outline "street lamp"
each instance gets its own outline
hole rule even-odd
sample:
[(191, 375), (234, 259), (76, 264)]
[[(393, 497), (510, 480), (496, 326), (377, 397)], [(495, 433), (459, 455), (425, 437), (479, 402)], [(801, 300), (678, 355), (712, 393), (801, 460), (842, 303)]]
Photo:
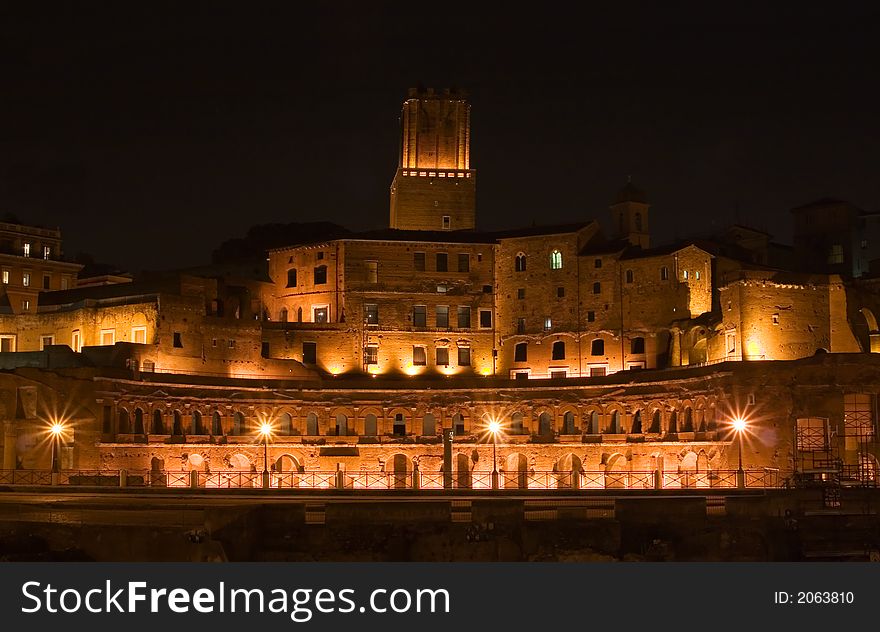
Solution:
[(737, 417), (733, 419), (732, 424), (734, 431), (738, 438), (738, 467), (736, 476), (737, 478), (737, 488), (745, 488), (745, 479), (742, 460), (743, 444), (743, 435), (746, 430), (747, 424), (745, 419), (741, 417)]
[(262, 475), (262, 488), (269, 488), (268, 452), (268, 442), (273, 430), (272, 424), (264, 421), (260, 424), (259, 433), (263, 440), (264, 446), (264, 467)]
[(489, 421), (488, 428), (489, 433), (492, 435), (493, 449), (493, 460), (492, 483), (492, 489), (498, 489), (497, 453), (497, 436), (501, 429), (500, 423), (497, 420), (493, 419)]
[(51, 471), (53, 473), (57, 473), (59, 464), (58, 447), (65, 428), (64, 423), (56, 421), (50, 425), (49, 432), (52, 438)]

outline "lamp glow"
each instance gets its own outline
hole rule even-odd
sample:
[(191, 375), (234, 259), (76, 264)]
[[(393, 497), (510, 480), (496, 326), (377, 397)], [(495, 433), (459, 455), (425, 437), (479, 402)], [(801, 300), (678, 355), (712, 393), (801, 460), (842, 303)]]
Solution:
[(267, 422), (264, 422), (260, 425), (259, 432), (263, 437), (269, 437), (272, 433), (272, 425)]
[(49, 430), (51, 434), (57, 437), (61, 435), (64, 431), (64, 423), (56, 422), (51, 425)]
[(746, 428), (746, 420), (740, 417), (736, 417), (738, 418), (733, 419), (732, 423), (734, 430), (738, 433), (742, 433)]
[(496, 434), (500, 431), (501, 427), (500, 423), (496, 420), (491, 420), (488, 425), (488, 429), (492, 434)]

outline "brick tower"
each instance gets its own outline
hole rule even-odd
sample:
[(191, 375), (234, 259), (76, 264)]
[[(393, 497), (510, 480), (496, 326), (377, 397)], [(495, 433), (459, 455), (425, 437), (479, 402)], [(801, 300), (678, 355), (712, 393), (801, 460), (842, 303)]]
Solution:
[(390, 228), (409, 230), (466, 230), (475, 228), (475, 189), (476, 171), (470, 168), (469, 157), (470, 135), (470, 106), (461, 92), (446, 90), (438, 94), (432, 89), (412, 89), (403, 104), (401, 114), (401, 137), (399, 163), (391, 188), (390, 211)]
[(616, 237), (625, 239), (633, 245), (646, 249), (650, 247), (650, 235), (648, 223), (650, 205), (648, 204), (645, 192), (628, 181), (625, 186), (618, 191), (614, 203), (610, 206), (613, 222), (612, 226)]

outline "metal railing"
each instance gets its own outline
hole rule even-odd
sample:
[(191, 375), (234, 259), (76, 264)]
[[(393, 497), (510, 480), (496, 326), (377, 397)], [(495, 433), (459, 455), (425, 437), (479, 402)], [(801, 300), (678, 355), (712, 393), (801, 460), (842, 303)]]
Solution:
[[(497, 487), (503, 490), (603, 490), (700, 489), (733, 489), (740, 486), (751, 489), (769, 489), (785, 487), (785, 478), (778, 470), (743, 470), (742, 475), (736, 470), (687, 471), (526, 471), (497, 473)], [(44, 470), (0, 470), (0, 486), (25, 486), (143, 487), (181, 489), (194, 487), (208, 489), (259, 489), (263, 487), (263, 473), (252, 471), (201, 472), (154, 470), (65, 470), (55, 473)], [(443, 472), (321, 471), (300, 472), (271, 472), (268, 476), (268, 486), (273, 489), (326, 490), (393, 490), (397, 489), (450, 490), (493, 490), (493, 471), (452, 472), (447, 482)]]

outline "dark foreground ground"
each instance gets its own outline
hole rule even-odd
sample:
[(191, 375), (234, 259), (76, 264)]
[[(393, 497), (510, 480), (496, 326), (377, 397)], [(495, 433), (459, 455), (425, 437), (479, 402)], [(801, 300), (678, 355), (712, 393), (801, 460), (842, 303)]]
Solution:
[(152, 490), (130, 493), (123, 490), (49, 492), (0, 489), (0, 560), (13, 561), (495, 561), (743, 561), (870, 560), (880, 558), (880, 489), (843, 489), (838, 497), (819, 489), (709, 493), (702, 491), (642, 493), (508, 494), (441, 495), (383, 492), (379, 495), (349, 493), (286, 496), (273, 490), (265, 494), (246, 490), (199, 492)]

